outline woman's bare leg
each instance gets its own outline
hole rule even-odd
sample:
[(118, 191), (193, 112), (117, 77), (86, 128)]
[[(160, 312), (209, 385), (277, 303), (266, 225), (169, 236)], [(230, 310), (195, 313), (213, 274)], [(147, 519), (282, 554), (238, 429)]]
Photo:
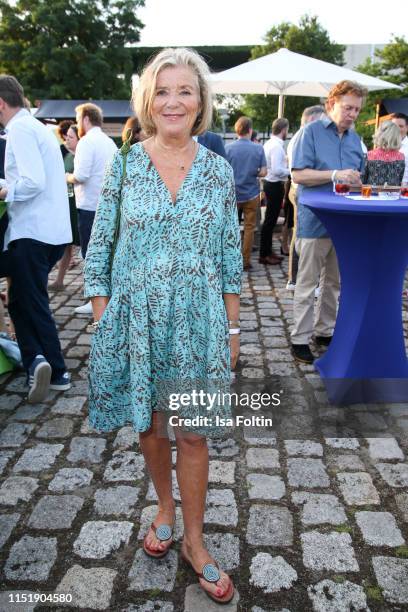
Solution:
[[(139, 435), (140, 446), (156, 491), (158, 498), (158, 513), (154, 521), (155, 525), (158, 526), (162, 524), (173, 525), (175, 518), (175, 504), (172, 492), (172, 479), (171, 470), (172, 466), (171, 455), (171, 448), (169, 439), (160, 434), (159, 414), (154, 411), (152, 419), (152, 427), (146, 432), (141, 432)], [(148, 548), (158, 551), (164, 550), (169, 545), (168, 541), (164, 542), (160, 542), (156, 537), (152, 529), (150, 529), (147, 536), (146, 541)]]
[(63, 287), (65, 275), (69, 267), (71, 260), (73, 249), (72, 245), (67, 245), (65, 249), (64, 253), (61, 259), (58, 263), (58, 270), (56, 279), (50, 288), (61, 288)]

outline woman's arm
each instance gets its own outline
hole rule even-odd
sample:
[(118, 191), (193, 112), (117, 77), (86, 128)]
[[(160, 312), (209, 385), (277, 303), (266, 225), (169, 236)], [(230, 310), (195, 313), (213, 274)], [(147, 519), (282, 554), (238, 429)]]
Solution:
[[(238, 294), (231, 294), (225, 293), (223, 296), (225, 306), (228, 320), (228, 325), (230, 329), (239, 329), (240, 297)], [(240, 346), (240, 334), (230, 334), (230, 341), (231, 363), (231, 369), (235, 368), (238, 359)]]

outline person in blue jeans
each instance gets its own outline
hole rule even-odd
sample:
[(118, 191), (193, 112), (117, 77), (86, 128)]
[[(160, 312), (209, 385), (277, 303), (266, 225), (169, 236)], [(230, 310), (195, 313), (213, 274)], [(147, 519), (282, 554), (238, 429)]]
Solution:
[(1, 274), (11, 278), (9, 297), (9, 312), (15, 326), (17, 340), (28, 376), (29, 388), (28, 399), (31, 403), (42, 402), (45, 398), (49, 388), (62, 391), (70, 388), (70, 377), (66, 369), (55, 323), (50, 311), (47, 285), (49, 272), (62, 255), (66, 245), (72, 241), (68, 201), (63, 162), (57, 139), (46, 127), (33, 117), (25, 107), (23, 88), (13, 76), (1, 75), (0, 80), (0, 121), (7, 129), (7, 142), (5, 154), (5, 186), (0, 191), (0, 199), (7, 201), (9, 223), (5, 234), (4, 247), (6, 254), (2, 256)]

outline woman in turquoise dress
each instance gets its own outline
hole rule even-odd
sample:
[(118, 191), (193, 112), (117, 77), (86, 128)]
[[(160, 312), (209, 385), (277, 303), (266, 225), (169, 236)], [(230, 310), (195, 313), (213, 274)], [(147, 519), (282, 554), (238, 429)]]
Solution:
[[(131, 147), (126, 159), (126, 174), (121, 153), (116, 154), (105, 178), (85, 264), (85, 295), (92, 300), (95, 323), (89, 366), (90, 391), (89, 412), (91, 426), (102, 431), (110, 431), (129, 423), (139, 432), (140, 445), (158, 497), (158, 513), (144, 540), (143, 549), (151, 557), (162, 558), (171, 547), (175, 515), (171, 473), (171, 445), (161, 427), (163, 408), (160, 398), (171, 390), (173, 400), (199, 387), (207, 391), (227, 387), (239, 353), (239, 298), (242, 266), (239, 231), (232, 169), (225, 160), (197, 143), (194, 137), (208, 129), (212, 113), (212, 102), (207, 80), (208, 70), (204, 61), (194, 52), (184, 49), (168, 49), (159, 53), (149, 64), (142, 75), (135, 98), (135, 110), (148, 139)], [(184, 528), (181, 554), (199, 576), (200, 585), (211, 598), (220, 603), (230, 601), (234, 594), (233, 582), (210, 556), (203, 542), (203, 521), (208, 480), (208, 451), (206, 437), (217, 429), (214, 424), (186, 432), (175, 426), (177, 453), (176, 472), (180, 491)], [(191, 396), (184, 413), (193, 416), (201, 413)], [(119, 213), (120, 230), (117, 242), (114, 237)], [(216, 404), (211, 414), (222, 412), (222, 406)], [(177, 418), (184, 412), (180, 400)]]

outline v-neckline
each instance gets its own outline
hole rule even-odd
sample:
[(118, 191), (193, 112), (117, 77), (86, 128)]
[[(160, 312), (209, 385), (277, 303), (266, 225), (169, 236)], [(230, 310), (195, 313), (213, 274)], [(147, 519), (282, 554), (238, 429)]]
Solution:
[(173, 206), (175, 205), (178, 199), (179, 195), (183, 188), (190, 174), (192, 169), (196, 162), (199, 156), (200, 151), (203, 145), (197, 142), (197, 149), (194, 157), (183, 180), (180, 184), (177, 190), (174, 201), (171, 192), (167, 184), (161, 175), (141, 141), (140, 145), (143, 152), (154, 171), (167, 192), (170, 200)]

